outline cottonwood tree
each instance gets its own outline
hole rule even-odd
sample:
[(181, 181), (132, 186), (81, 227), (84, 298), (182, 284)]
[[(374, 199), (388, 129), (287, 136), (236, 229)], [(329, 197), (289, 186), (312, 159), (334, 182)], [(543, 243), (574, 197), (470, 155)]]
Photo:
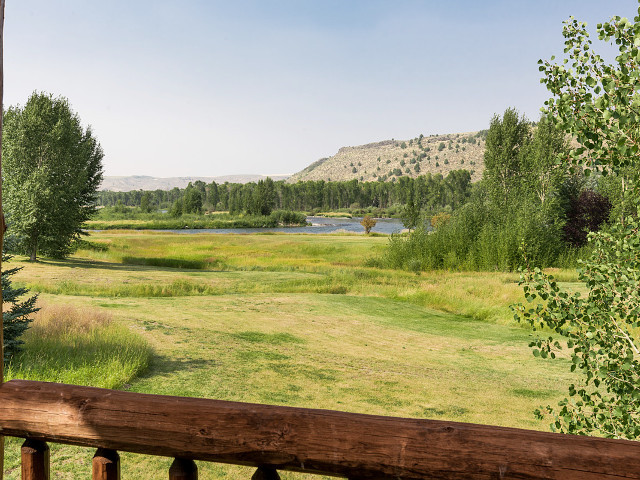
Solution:
[[(531, 343), (535, 356), (554, 357), (563, 347), (564, 338), (571, 357), (571, 370), (580, 372), (580, 382), (569, 386), (568, 397), (559, 402), (557, 407), (548, 406), (536, 412), (541, 417), (549, 415), (553, 418), (552, 429), (568, 433), (604, 435), (610, 437), (636, 439), (640, 434), (640, 340), (637, 333), (640, 322), (640, 225), (637, 214), (619, 218), (608, 230), (589, 235), (593, 253), (582, 265), (579, 278), (586, 283), (587, 295), (573, 294), (561, 290), (553, 278), (537, 270), (526, 270), (522, 280), (526, 297), (535, 307), (515, 306), (517, 319), (529, 321), (535, 328), (547, 328), (563, 337), (545, 334)], [(608, 175), (634, 171), (627, 200), (638, 203), (638, 159), (640, 136), (640, 10), (633, 22), (617, 16), (597, 27), (599, 41), (616, 44), (618, 53), (613, 62), (608, 64), (594, 49), (585, 25), (571, 17), (564, 25), (565, 57), (560, 64), (540, 60), (540, 70), (544, 75), (542, 81), (553, 95), (546, 103), (545, 113), (554, 123), (576, 139), (579, 145), (559, 159), (584, 169), (587, 173), (594, 169)]]
[(495, 200), (504, 206), (508, 204), (510, 198), (515, 192), (516, 187), (522, 182), (521, 150), (529, 144), (531, 137), (531, 128), (530, 123), (524, 116), (520, 116), (515, 109), (507, 108), (502, 117), (496, 115), (492, 118), (486, 141), (484, 160), (485, 165), (484, 176), (492, 196)]
[(24, 106), (9, 107), (5, 113), (3, 146), (4, 207), (9, 226), (9, 233), (13, 236), (19, 251), (29, 255), (34, 262), (39, 253), (60, 258), (70, 252), (71, 244), (81, 233), (81, 226), (95, 211), (96, 191), (102, 179), (102, 165), (103, 151), (89, 128), (83, 128), (77, 114), (73, 112), (66, 98), (34, 92)]

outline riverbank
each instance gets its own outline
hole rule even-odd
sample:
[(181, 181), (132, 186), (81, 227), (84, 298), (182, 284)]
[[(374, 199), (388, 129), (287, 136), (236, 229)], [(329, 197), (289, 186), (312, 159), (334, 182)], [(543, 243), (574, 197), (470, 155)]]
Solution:
[(175, 230), (194, 229), (198, 230), (207, 229), (226, 229), (253, 228), (258, 229), (295, 226), (302, 227), (307, 225), (306, 216), (300, 212), (282, 211), (275, 211), (266, 216), (232, 215), (227, 213), (194, 215), (182, 215), (178, 217), (172, 217), (165, 213), (127, 213), (120, 215), (111, 214), (107, 216), (99, 212), (95, 219), (85, 222), (84, 226), (85, 230)]
[[(159, 221), (147, 222), (140, 220), (114, 220), (107, 222), (92, 221), (85, 224), (86, 230), (151, 230), (164, 231), (168, 233), (191, 234), (209, 233), (218, 234), (258, 234), (262, 233), (317, 234), (364, 234), (364, 229), (360, 222), (363, 218), (309, 216), (303, 221), (304, 226), (290, 225), (278, 225), (246, 226), (240, 221), (234, 223), (229, 220), (224, 220), (217, 224), (215, 220), (200, 224), (197, 219), (189, 222), (175, 223), (163, 223)], [(371, 235), (389, 235), (404, 232), (404, 227), (400, 219), (386, 218), (379, 218), (371, 231)]]

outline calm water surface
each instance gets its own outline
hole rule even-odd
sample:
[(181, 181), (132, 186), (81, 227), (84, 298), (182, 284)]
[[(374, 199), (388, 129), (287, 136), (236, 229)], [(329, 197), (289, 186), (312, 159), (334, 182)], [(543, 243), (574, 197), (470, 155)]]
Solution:
[[(304, 227), (253, 228), (217, 229), (192, 229), (170, 230), (163, 230), (161, 231), (185, 234), (208, 233), (222, 234), (227, 233), (245, 234), (270, 232), (287, 233), (298, 233), (323, 234), (337, 232), (348, 232), (363, 233), (364, 229), (360, 223), (363, 217), (343, 218), (332, 218), (309, 216), (306, 221), (312, 225)], [(377, 223), (371, 232), (387, 234), (396, 233), (402, 231), (404, 227), (400, 219), (376, 219)]]

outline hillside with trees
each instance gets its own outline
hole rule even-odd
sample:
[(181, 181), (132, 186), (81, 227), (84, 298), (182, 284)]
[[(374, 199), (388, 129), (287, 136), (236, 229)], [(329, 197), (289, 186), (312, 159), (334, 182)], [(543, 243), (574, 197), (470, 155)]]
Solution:
[(395, 181), (403, 177), (415, 178), (426, 174), (447, 176), (451, 171), (464, 169), (469, 171), (473, 182), (480, 180), (484, 169), (484, 152), (487, 130), (475, 132), (425, 136), (421, 134), (414, 138), (406, 140), (389, 140), (358, 146), (343, 147), (333, 156), (319, 160), (287, 179), (289, 183), (311, 180), (338, 181), (358, 180), (362, 182), (383, 181)]

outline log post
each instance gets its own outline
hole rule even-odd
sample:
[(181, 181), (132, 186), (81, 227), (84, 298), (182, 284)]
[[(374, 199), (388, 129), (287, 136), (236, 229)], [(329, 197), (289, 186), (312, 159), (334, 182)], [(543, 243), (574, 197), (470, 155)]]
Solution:
[(120, 458), (117, 451), (108, 449), (99, 448), (93, 458), (92, 465), (92, 480), (120, 480)]
[(262, 466), (258, 468), (251, 478), (251, 480), (280, 480), (280, 476), (275, 468)]
[(169, 470), (169, 480), (198, 480), (198, 470), (194, 460), (179, 458), (175, 458)]
[[(3, 111), (2, 107), (3, 103), (3, 38), (4, 22), (5, 0), (0, 0), (0, 276), (2, 269), (1, 253), (3, 249), (3, 243), (5, 227), (4, 216), (2, 206), (2, 143)], [(3, 310), (2, 293), (0, 288), (0, 387), (4, 379), (4, 359), (3, 316), (2, 312)], [(4, 464), (4, 437), (0, 434), (0, 480), (3, 480)]]
[(26, 439), (21, 448), (21, 464), (22, 480), (49, 480), (50, 476), (50, 450), (47, 444), (41, 441), (30, 439)]

